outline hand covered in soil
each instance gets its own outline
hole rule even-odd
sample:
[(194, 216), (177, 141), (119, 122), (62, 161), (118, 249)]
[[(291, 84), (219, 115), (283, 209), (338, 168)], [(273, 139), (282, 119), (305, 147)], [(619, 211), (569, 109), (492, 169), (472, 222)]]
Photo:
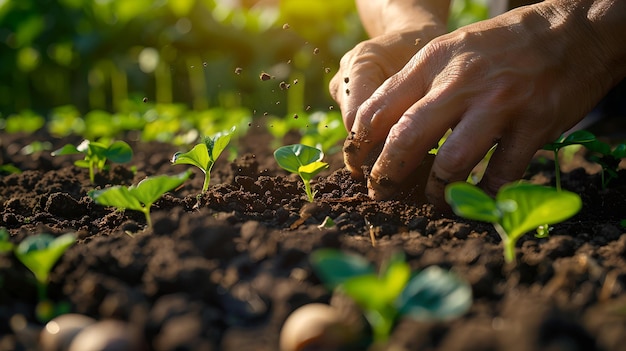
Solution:
[[(361, 103), (357, 101), (345, 102), (345, 96), (338, 98), (350, 133), (344, 149), (344, 160), (354, 176), (362, 176), (362, 167), (370, 152), (384, 143), (382, 151), (371, 169), (368, 181), (369, 195), (375, 199), (385, 199), (393, 195), (395, 188), (419, 165), (426, 154), (449, 129), (453, 130), (435, 158), (425, 189), (428, 199), (440, 208), (446, 207), (443, 197), (445, 185), (451, 182), (464, 180), (492, 146), (498, 144), (480, 185), (493, 195), (501, 185), (520, 178), (537, 149), (556, 138), (575, 124), (616, 84), (626, 76), (626, 43), (619, 33), (626, 33), (626, 2), (609, 0), (555, 0), (517, 9), (492, 19), (470, 25), (432, 40), (414, 55), (407, 64), (372, 93), (368, 89), (360, 94), (371, 95)], [(359, 72), (361, 81), (373, 84), (385, 75), (356, 66), (351, 72)], [(354, 53), (348, 53), (348, 61), (355, 62)], [(350, 94), (362, 87), (355, 85)]]

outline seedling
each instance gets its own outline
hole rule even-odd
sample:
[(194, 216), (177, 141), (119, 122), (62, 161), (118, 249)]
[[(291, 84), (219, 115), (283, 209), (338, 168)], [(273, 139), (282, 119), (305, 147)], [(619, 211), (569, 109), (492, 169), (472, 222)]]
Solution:
[(404, 260), (404, 256), (400, 254), (393, 255), (377, 275), (372, 266), (364, 257), (330, 249), (321, 249), (312, 254), (311, 263), (319, 277), (329, 289), (339, 289), (354, 300), (363, 311), (372, 328), (374, 343), (385, 342), (399, 319), (405, 317), (420, 321), (448, 320), (464, 314), (472, 304), (471, 286), (455, 275), (436, 266), (429, 267), (416, 274), (412, 274), (410, 267)]
[(454, 213), (464, 218), (492, 223), (502, 240), (504, 248), (504, 257), (507, 262), (515, 262), (515, 246), (518, 239), (527, 232), (535, 230), (540, 226), (544, 227), (561, 222), (577, 213), (582, 208), (582, 201), (578, 195), (571, 192), (543, 186), (520, 182), (507, 184), (500, 189), (494, 200), (477, 186), (464, 182), (457, 182), (448, 185), (445, 190), (446, 201), (450, 204)]
[(47, 298), (47, 289), (49, 274), (54, 265), (69, 247), (74, 244), (76, 238), (73, 233), (68, 233), (55, 238), (55, 237), (49, 234), (39, 234), (27, 237), (15, 248), (14, 253), (17, 258), (33, 273), (36, 279), (39, 302), (37, 308), (37, 315), (40, 320), (45, 321), (50, 319), (59, 314), (64, 312), (64, 306), (60, 305), (55, 307)]
[(228, 132), (219, 133), (212, 137), (208, 137), (204, 138), (202, 143), (195, 145), (189, 152), (183, 153), (178, 152), (173, 156), (171, 161), (173, 165), (182, 164), (189, 164), (198, 167), (204, 173), (205, 178), (202, 190), (204, 194), (208, 189), (210, 181), (210, 172), (217, 159), (230, 142), (231, 136), (235, 129), (233, 126)]
[(310, 182), (313, 177), (323, 170), (329, 167), (327, 163), (320, 161), (323, 157), (323, 152), (317, 148), (301, 144), (296, 144), (281, 147), (275, 150), (274, 156), (279, 166), (288, 171), (299, 175), (304, 183), (306, 196), (309, 202), (313, 201), (317, 191), (312, 191)]
[(77, 167), (85, 168), (89, 168), (89, 176), (92, 183), (95, 183), (95, 172), (105, 169), (107, 160), (117, 163), (125, 163), (130, 161), (132, 157), (132, 149), (125, 141), (116, 141), (108, 146), (102, 143), (85, 140), (77, 146), (67, 144), (61, 149), (52, 152), (52, 156), (76, 154), (84, 154), (84, 159), (78, 160), (74, 163)]
[(601, 180), (602, 184), (602, 189), (606, 189), (610, 181), (617, 178), (618, 176), (619, 165), (622, 158), (626, 157), (626, 144), (620, 144), (611, 150), (610, 146), (607, 144), (598, 140), (595, 140), (585, 146), (595, 154), (591, 155), (590, 159), (602, 166)]
[(112, 206), (122, 210), (135, 210), (144, 213), (148, 228), (152, 227), (150, 212), (151, 206), (167, 192), (183, 184), (192, 173), (188, 171), (174, 176), (163, 175), (146, 178), (136, 185), (131, 185), (130, 187), (116, 186), (98, 190), (93, 190), (89, 192), (89, 196), (98, 204), (105, 206)]
[(554, 155), (555, 173), (555, 181), (557, 190), (561, 191), (560, 167), (558, 155), (559, 151), (565, 147), (573, 145), (587, 145), (592, 142), (596, 140), (595, 136), (591, 133), (587, 131), (583, 130), (578, 130), (567, 136), (564, 135), (555, 141), (544, 146), (543, 149), (546, 150), (553, 151)]

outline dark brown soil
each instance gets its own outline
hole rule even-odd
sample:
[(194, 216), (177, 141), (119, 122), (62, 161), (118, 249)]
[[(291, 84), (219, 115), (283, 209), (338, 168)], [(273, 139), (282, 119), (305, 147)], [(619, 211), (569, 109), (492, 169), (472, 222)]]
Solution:
[[(197, 199), (204, 178), (197, 169), (183, 187), (165, 195), (152, 209), (154, 228), (146, 230), (143, 215), (134, 211), (120, 212), (94, 204), (86, 193), (93, 188), (87, 170), (73, 167), (73, 157), (51, 157), (49, 151), (23, 156), (18, 150), (35, 140), (52, 142), (54, 150), (71, 140), (54, 140), (45, 135), (0, 135), (1, 163), (13, 163), (24, 173), (0, 176), (0, 226), (7, 228), (15, 244), (32, 234), (76, 232), (79, 238), (53, 269), (48, 295), (55, 301), (68, 301), (72, 311), (101, 320), (112, 318), (127, 321), (139, 330), (149, 350), (278, 350), (279, 329), (289, 313), (306, 302), (328, 302), (331, 296), (315, 275), (307, 258), (317, 248), (337, 248), (362, 254), (379, 265), (395, 251), (403, 251), (414, 271), (434, 264), (451, 269), (471, 283), (475, 302), (467, 314), (450, 322), (422, 323), (406, 320), (399, 323), (386, 350), (626, 350), (626, 232), (619, 222), (626, 217), (626, 174), (612, 184), (610, 190), (601, 190), (597, 167), (586, 161), (582, 152), (564, 166), (563, 186), (582, 195), (585, 208), (573, 218), (556, 226), (547, 240), (525, 235), (518, 243), (516, 267), (504, 263), (499, 237), (490, 225), (439, 214), (428, 204), (419, 205), (408, 199), (378, 202), (367, 199), (365, 185), (350, 179), (339, 155), (326, 156), (332, 167), (315, 180), (318, 199), (310, 206), (303, 197), (300, 180), (278, 168), (271, 154), (270, 137), (259, 128), (238, 141), (239, 156), (231, 164), (222, 158), (214, 168), (210, 191)], [(10, 254), (0, 256), (0, 350), (39, 349), (31, 333), (41, 328), (33, 313), (38, 299), (32, 274)], [(187, 166), (173, 166), (168, 162), (176, 147), (157, 143), (131, 143), (135, 152), (132, 163), (97, 175), (95, 187), (135, 184), (146, 176), (181, 173)], [(525, 177), (539, 183), (552, 183), (553, 167), (548, 153), (539, 152)], [(316, 227), (329, 215), (338, 225), (330, 230)], [(15, 316), (25, 316), (28, 326), (16, 327)], [(376, 235), (376, 247), (372, 246), (371, 231)]]

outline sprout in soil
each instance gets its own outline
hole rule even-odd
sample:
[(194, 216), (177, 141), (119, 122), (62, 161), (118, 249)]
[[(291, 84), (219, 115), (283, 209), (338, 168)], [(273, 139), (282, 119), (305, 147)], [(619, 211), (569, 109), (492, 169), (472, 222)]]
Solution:
[(56, 237), (49, 234), (39, 234), (27, 237), (15, 247), (14, 254), (34, 275), (36, 279), (39, 302), (37, 306), (37, 316), (40, 320), (45, 321), (49, 320), (59, 314), (64, 313), (66, 308), (61, 304), (55, 306), (48, 301), (46, 292), (49, 274), (54, 265), (64, 253), (75, 241), (75, 236), (72, 232)]
[(173, 156), (171, 161), (173, 165), (182, 164), (188, 164), (196, 166), (205, 174), (205, 178), (202, 190), (204, 194), (208, 189), (210, 181), (210, 172), (217, 159), (230, 142), (231, 136), (235, 129), (233, 126), (228, 132), (219, 133), (212, 137), (208, 137), (204, 138), (203, 142), (196, 145), (189, 151), (185, 153), (178, 152)]
[(504, 185), (493, 199), (477, 186), (464, 182), (455, 182), (447, 186), (445, 190), (446, 201), (450, 204), (454, 213), (464, 218), (492, 223), (502, 240), (504, 247), (504, 257), (507, 262), (515, 262), (515, 246), (518, 239), (524, 234), (541, 226), (546, 226), (564, 221), (577, 213), (582, 208), (582, 201), (577, 194), (567, 191), (559, 191), (554, 188), (521, 182), (512, 183)]
[(274, 156), (279, 166), (288, 171), (299, 175), (304, 183), (306, 196), (309, 202), (313, 201), (317, 191), (312, 191), (310, 182), (313, 177), (323, 170), (329, 167), (327, 163), (320, 161), (323, 157), (323, 152), (317, 148), (301, 144), (294, 144), (280, 147), (274, 151)]
[(587, 131), (583, 130), (579, 130), (572, 133), (572, 134), (565, 136), (561, 136), (560, 138), (553, 142), (545, 145), (543, 148), (545, 150), (553, 151), (554, 155), (555, 173), (555, 181), (557, 190), (561, 191), (560, 168), (558, 156), (559, 151), (563, 148), (572, 145), (585, 145), (595, 140), (595, 136), (591, 133)]
[(329, 289), (339, 289), (353, 300), (360, 307), (371, 326), (375, 343), (382, 343), (387, 340), (394, 326), (400, 318), (409, 318), (420, 321), (448, 320), (464, 314), (472, 304), (472, 292), (469, 284), (450, 272), (436, 266), (431, 266), (417, 273), (412, 273), (409, 265), (404, 260), (404, 254), (394, 254), (377, 275), (372, 266), (364, 257), (331, 249), (322, 249), (314, 252), (311, 257), (311, 263), (318, 276)]
[(105, 169), (107, 160), (117, 163), (125, 163), (130, 161), (133, 154), (132, 149), (125, 141), (116, 141), (108, 146), (102, 143), (85, 140), (77, 146), (67, 144), (62, 148), (52, 152), (52, 156), (76, 154), (84, 154), (84, 158), (75, 162), (76, 167), (88, 168), (91, 182), (95, 183), (95, 175), (96, 171)]
[(153, 203), (160, 199), (163, 194), (183, 184), (188, 178), (192, 172), (188, 171), (174, 176), (163, 175), (146, 178), (137, 184), (129, 187), (120, 186), (116, 186), (98, 190), (93, 190), (89, 192), (89, 196), (98, 204), (105, 206), (112, 206), (122, 210), (130, 209), (142, 212), (145, 216), (148, 228), (152, 227), (150, 213), (150, 209)]
[(626, 144), (619, 144), (612, 149), (608, 144), (596, 139), (586, 144), (584, 146), (592, 152), (592, 154), (589, 159), (599, 164), (602, 168), (601, 179), (602, 185), (602, 189), (606, 189), (610, 181), (618, 177), (619, 166), (621, 159), (626, 157)]

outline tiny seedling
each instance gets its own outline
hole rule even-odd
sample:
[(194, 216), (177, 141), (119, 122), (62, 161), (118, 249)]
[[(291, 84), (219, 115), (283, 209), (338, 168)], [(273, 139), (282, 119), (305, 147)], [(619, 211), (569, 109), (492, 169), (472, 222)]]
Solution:
[(547, 144), (542, 148), (545, 150), (553, 151), (554, 155), (555, 173), (555, 181), (557, 190), (561, 191), (560, 167), (558, 155), (560, 150), (567, 146), (578, 145), (587, 145), (597, 139), (595, 137), (592, 133), (584, 130), (578, 130), (566, 136), (564, 135), (552, 143)]
[(396, 254), (382, 267), (379, 274), (364, 257), (331, 249), (322, 249), (314, 252), (311, 257), (312, 266), (319, 277), (329, 289), (339, 289), (353, 300), (363, 311), (372, 328), (374, 343), (385, 342), (399, 319), (405, 317), (420, 321), (448, 320), (464, 314), (472, 304), (472, 293), (470, 285), (455, 275), (436, 266), (429, 267), (416, 274), (411, 273), (410, 266), (405, 262), (403, 254)]
[(37, 308), (37, 315), (40, 320), (46, 321), (64, 312), (66, 308), (61, 304), (54, 306), (47, 298), (47, 288), (50, 271), (58, 260), (65, 252), (76, 240), (75, 234), (69, 233), (56, 237), (46, 233), (30, 236), (23, 240), (14, 250), (15, 255), (34, 275), (36, 279), (39, 302)]
[(504, 185), (493, 199), (477, 186), (464, 182), (455, 182), (447, 186), (445, 190), (446, 201), (450, 204), (454, 213), (464, 218), (492, 223), (502, 240), (504, 248), (504, 257), (507, 262), (515, 262), (515, 246), (518, 239), (527, 232), (535, 230), (540, 226), (544, 228), (549, 225), (561, 222), (576, 214), (582, 208), (582, 201), (577, 194), (567, 191), (559, 191), (555, 188), (520, 182)]
[(130, 161), (133, 154), (132, 149), (125, 141), (116, 141), (107, 146), (107, 144), (85, 140), (77, 146), (67, 144), (62, 148), (52, 152), (52, 156), (79, 154), (84, 154), (84, 159), (75, 161), (75, 166), (89, 169), (89, 176), (92, 183), (95, 183), (95, 172), (105, 169), (107, 160), (117, 163), (125, 163)]
[(115, 207), (121, 210), (135, 210), (144, 213), (148, 228), (152, 227), (150, 212), (151, 206), (167, 192), (183, 184), (192, 173), (188, 171), (174, 176), (163, 175), (146, 178), (137, 184), (129, 187), (120, 186), (116, 186), (98, 190), (93, 190), (89, 192), (89, 196), (98, 204), (105, 206), (110, 206)]
[(619, 144), (613, 149), (606, 143), (596, 140), (585, 146), (594, 153), (590, 157), (591, 160), (599, 164), (602, 168), (601, 179), (602, 189), (606, 189), (610, 181), (618, 177), (619, 166), (621, 159), (626, 157), (626, 144)]
[(203, 142), (196, 145), (189, 151), (185, 153), (178, 152), (173, 156), (171, 161), (173, 165), (184, 164), (188, 164), (196, 166), (205, 174), (205, 178), (202, 190), (204, 194), (208, 189), (210, 181), (210, 172), (217, 159), (230, 142), (232, 134), (235, 130), (234, 126), (227, 132), (219, 133), (212, 137), (207, 137), (203, 139)]
[(280, 167), (292, 173), (298, 174), (304, 183), (306, 196), (309, 202), (313, 202), (316, 192), (311, 190), (311, 179), (321, 171), (330, 167), (327, 163), (320, 161), (323, 157), (323, 152), (317, 148), (301, 144), (295, 144), (280, 147), (274, 151), (274, 156)]

